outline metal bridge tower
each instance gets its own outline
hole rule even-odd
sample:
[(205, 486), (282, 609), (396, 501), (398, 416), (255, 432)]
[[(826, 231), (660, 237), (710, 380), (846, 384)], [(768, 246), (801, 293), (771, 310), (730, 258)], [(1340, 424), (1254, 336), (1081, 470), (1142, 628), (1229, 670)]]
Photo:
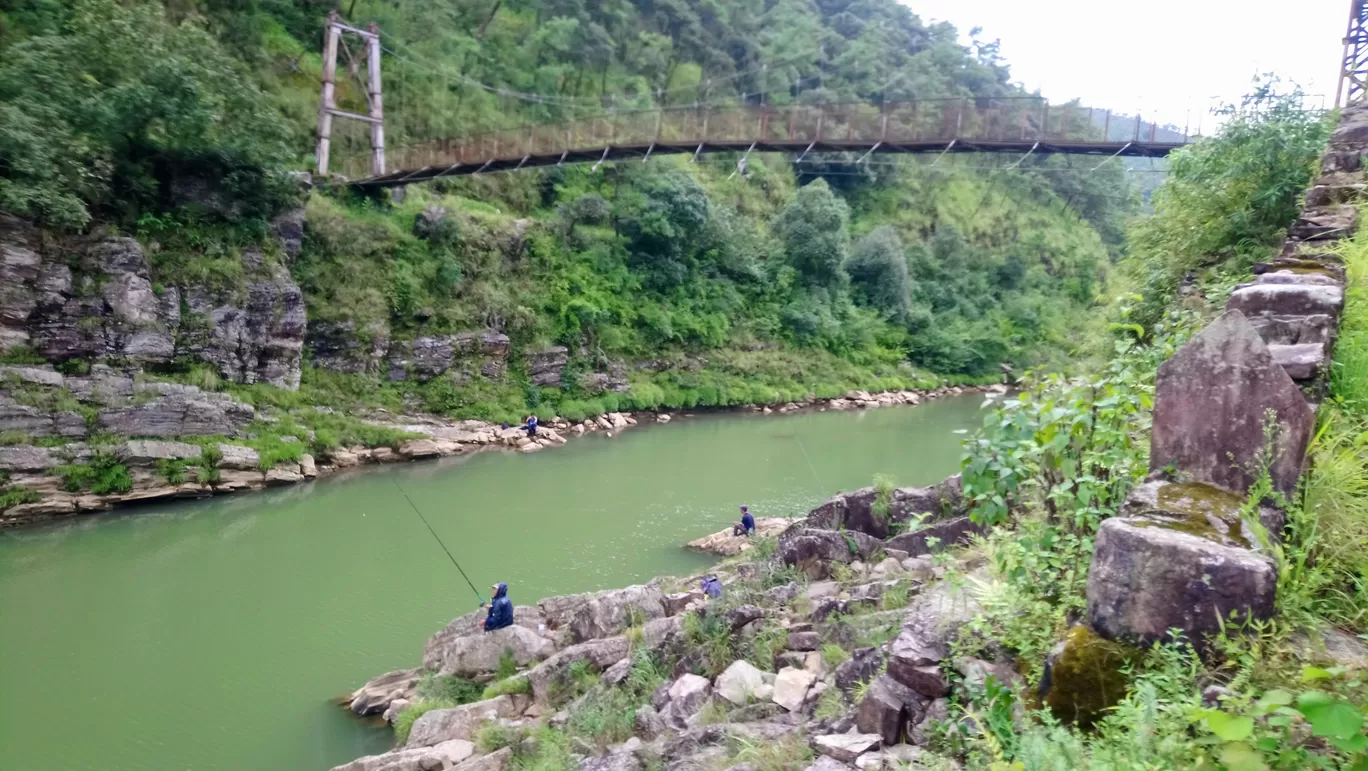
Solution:
[(1365, 101), (1368, 96), (1368, 0), (1350, 0), (1350, 13), (1346, 34), (1343, 41), (1344, 45), (1343, 61), (1336, 96), (1336, 107), (1352, 105)]
[[(322, 79), (317, 134), (316, 159), (318, 176), (327, 177), (328, 171), (333, 117), (356, 120), (368, 123), (370, 127), (371, 161), (372, 176), (384, 175), (386, 168), (385, 159), (383, 105), (381, 85), (381, 43), (377, 26), (372, 22), (366, 31), (341, 23), (338, 13), (334, 8), (329, 14), (324, 33), (324, 45), (322, 65)], [(362, 85), (368, 103), (368, 115), (362, 115), (336, 109), (335, 86), (339, 44), (348, 57), (351, 71), (355, 72), (357, 64), (343, 37), (344, 32), (361, 38), (365, 45), (362, 55), (367, 66), (367, 79)]]

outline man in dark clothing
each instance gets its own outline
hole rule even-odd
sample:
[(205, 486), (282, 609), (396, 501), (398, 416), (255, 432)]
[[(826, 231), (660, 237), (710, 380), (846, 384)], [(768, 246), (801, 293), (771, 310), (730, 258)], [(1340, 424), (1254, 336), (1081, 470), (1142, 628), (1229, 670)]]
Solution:
[(734, 525), (733, 534), (736, 536), (744, 535), (748, 537), (754, 535), (755, 529), (755, 523), (754, 519), (748, 510), (748, 506), (742, 505), (740, 509), (742, 513), (742, 517), (741, 522)]
[(511, 602), (507, 596), (507, 585), (501, 582), (494, 585), (492, 598), (487, 617), (483, 626), (486, 632), (495, 630), (510, 626), (514, 623), (514, 610)]
[(525, 429), (529, 438), (535, 438), (537, 433), (538, 421), (536, 414), (530, 414), (526, 420)]

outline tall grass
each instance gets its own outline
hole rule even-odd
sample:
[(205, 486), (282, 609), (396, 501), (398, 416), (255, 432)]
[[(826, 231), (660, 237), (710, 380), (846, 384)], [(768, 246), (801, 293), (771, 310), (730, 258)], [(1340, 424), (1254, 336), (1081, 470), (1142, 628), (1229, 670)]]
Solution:
[(1301, 505), (1289, 512), (1289, 536), (1285, 545), (1279, 603), (1287, 610), (1304, 612), (1359, 632), (1368, 631), (1368, 476), (1368, 233), (1361, 233), (1340, 248), (1347, 274), (1346, 301), (1332, 364), (1330, 382), (1330, 399), (1320, 408), (1317, 433), (1308, 452), (1312, 460), (1304, 482)]

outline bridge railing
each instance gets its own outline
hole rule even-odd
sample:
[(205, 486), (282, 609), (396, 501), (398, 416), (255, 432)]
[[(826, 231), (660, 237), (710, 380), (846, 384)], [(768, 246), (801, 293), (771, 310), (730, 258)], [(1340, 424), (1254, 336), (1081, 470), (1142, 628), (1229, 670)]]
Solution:
[[(389, 148), (389, 168), (413, 170), (441, 166), (465, 166), (535, 157), (590, 153), (608, 148), (673, 149), (703, 145), (800, 149), (813, 144), (826, 148), (866, 149), (878, 145), (1020, 142), (1061, 143), (1158, 142), (1161, 130), (1170, 143), (1187, 142), (1186, 130), (1178, 141), (1169, 129), (1137, 117), (1113, 115), (1110, 111), (1072, 105), (1053, 105), (1037, 97), (988, 98), (944, 98), (877, 104), (854, 102), (814, 105), (700, 105), (604, 114), (559, 123), (535, 124), (473, 134), (460, 138)], [(366, 166), (345, 169), (365, 177)]]

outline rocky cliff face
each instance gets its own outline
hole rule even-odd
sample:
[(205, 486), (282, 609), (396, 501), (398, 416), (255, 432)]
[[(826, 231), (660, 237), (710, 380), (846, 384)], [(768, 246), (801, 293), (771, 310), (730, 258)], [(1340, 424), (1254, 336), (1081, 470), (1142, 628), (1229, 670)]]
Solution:
[(242, 257), (247, 278), (243, 287), (235, 290), (155, 284), (143, 246), (129, 237), (109, 236), (64, 240), (49, 239), (29, 224), (12, 217), (0, 216), (0, 354), (26, 347), (51, 362), (116, 359), (143, 365), (166, 364), (181, 356), (215, 365), (223, 377), (238, 383), (264, 382), (288, 389), (298, 387), (306, 318), (303, 294), (283, 266), (267, 263), (260, 251), (247, 250)]

